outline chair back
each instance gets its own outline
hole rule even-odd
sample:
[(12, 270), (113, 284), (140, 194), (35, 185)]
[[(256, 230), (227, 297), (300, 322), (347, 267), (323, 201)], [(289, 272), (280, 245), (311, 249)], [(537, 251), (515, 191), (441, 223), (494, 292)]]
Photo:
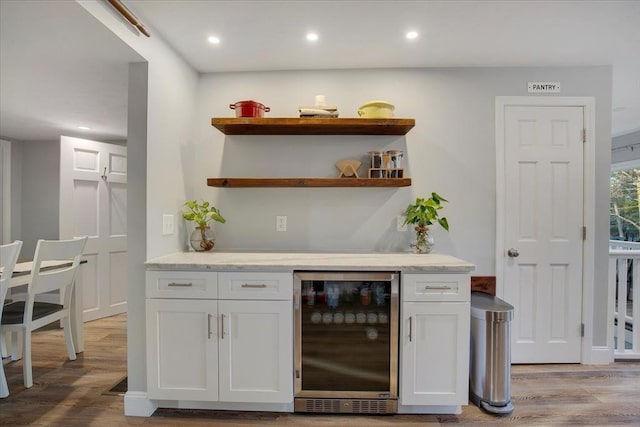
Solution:
[(2, 269), (2, 275), (0, 278), (0, 314), (2, 311), (2, 307), (4, 303), (8, 286), (8, 282), (12, 277), (15, 265), (17, 261), (23, 242), (19, 240), (17, 240), (12, 243), (0, 246), (0, 266)]
[[(35, 295), (56, 290), (60, 290), (60, 294), (63, 301), (66, 301), (66, 294), (70, 294), (70, 287), (74, 282), (87, 239), (87, 235), (83, 237), (69, 240), (38, 240), (34, 256), (31, 272), (31, 276), (28, 288), (29, 298), (32, 302)], [(61, 262), (67, 262), (70, 264), (64, 268), (58, 268), (51, 270), (46, 270), (46, 267), (52, 265), (51, 261), (58, 265)]]

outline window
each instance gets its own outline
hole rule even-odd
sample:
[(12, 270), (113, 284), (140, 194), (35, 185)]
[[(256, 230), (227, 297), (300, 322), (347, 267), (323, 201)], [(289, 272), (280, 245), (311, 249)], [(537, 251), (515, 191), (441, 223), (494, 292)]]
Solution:
[(640, 207), (639, 203), (640, 195), (640, 160), (612, 165), (612, 171), (610, 181), (611, 198), (610, 201), (610, 238), (613, 240), (618, 240), (635, 242), (640, 241)]

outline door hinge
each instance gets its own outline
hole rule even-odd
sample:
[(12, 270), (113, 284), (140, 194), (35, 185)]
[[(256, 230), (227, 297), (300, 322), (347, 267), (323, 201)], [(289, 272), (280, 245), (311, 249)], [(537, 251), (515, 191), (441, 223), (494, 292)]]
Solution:
[(585, 335), (585, 324), (583, 323), (581, 323), (581, 326), (580, 331), (581, 337), (584, 337)]
[(587, 139), (587, 133), (586, 129), (587, 128), (583, 129), (582, 136), (582, 142), (585, 143), (586, 143)]
[(587, 236), (587, 230), (586, 226), (583, 226), (582, 229), (582, 240), (585, 241)]

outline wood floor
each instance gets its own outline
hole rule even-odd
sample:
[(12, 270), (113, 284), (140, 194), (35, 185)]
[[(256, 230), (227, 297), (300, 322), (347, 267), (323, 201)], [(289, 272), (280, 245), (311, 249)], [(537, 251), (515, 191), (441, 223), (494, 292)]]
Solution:
[(123, 396), (104, 394), (126, 375), (126, 315), (120, 315), (85, 324), (86, 336), (86, 351), (74, 362), (67, 360), (63, 337), (60, 329), (50, 328), (35, 332), (33, 345), (34, 387), (27, 390), (22, 386), (22, 362), (4, 362), (11, 395), (5, 399), (0, 399), (0, 425), (4, 427), (22, 425), (45, 426), (102, 426), (109, 427), (129, 425), (178, 426), (306, 426), (312, 427), (343, 426), (377, 427), (384, 426), (438, 426), (446, 424), (489, 426), (502, 424), (548, 426), (613, 426), (617, 425), (640, 426), (640, 362), (623, 362), (605, 366), (558, 365), (519, 365), (512, 368), (512, 400), (516, 410), (510, 416), (502, 418), (484, 413), (474, 406), (465, 406), (462, 415), (432, 415), (352, 416), (286, 414), (274, 413), (246, 413), (215, 411), (159, 410), (150, 418), (128, 417), (123, 416)]

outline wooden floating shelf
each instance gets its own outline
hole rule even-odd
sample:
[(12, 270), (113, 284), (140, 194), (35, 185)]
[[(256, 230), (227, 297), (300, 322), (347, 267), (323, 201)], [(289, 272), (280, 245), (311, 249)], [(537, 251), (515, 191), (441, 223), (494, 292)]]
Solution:
[(352, 118), (212, 118), (211, 124), (226, 135), (404, 135), (415, 126), (415, 120), (406, 118), (376, 119)]
[(359, 187), (371, 187), (382, 188), (405, 187), (411, 185), (411, 178), (207, 178), (207, 185), (213, 187), (235, 188), (278, 187)]

